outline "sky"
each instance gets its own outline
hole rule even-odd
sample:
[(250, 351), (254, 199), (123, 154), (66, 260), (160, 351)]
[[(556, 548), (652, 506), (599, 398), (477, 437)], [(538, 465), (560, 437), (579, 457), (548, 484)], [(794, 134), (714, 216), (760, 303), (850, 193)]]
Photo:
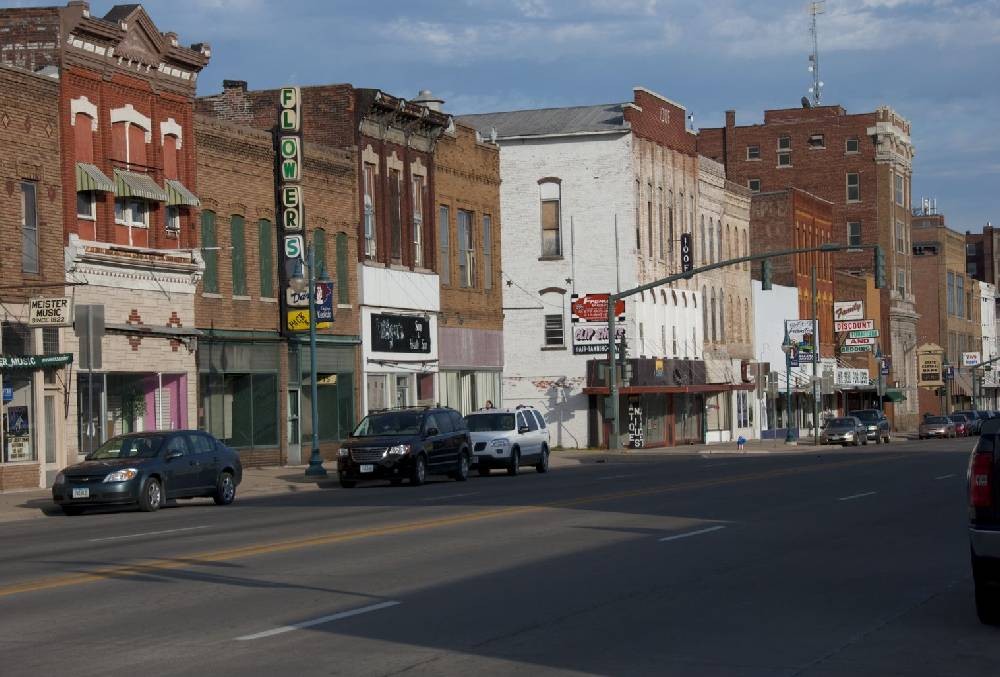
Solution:
[[(412, 98), (423, 88), (446, 100), (445, 110), (454, 114), (629, 101), (633, 86), (642, 85), (686, 106), (697, 127), (723, 126), (725, 109), (737, 110), (737, 125), (761, 122), (764, 109), (796, 107), (812, 82), (807, 59), (810, 49), (808, 2), (779, 0), (435, 0), (281, 0), (149, 0), (143, 4), (160, 30), (178, 32), (180, 43), (210, 42), (213, 58), (199, 78), (199, 95), (217, 93), (223, 79), (247, 80), (251, 88), (346, 82)], [(952, 229), (978, 231), (989, 220), (1000, 226), (1000, 18), (1000, 0), (827, 0), (818, 24), (824, 104), (840, 104), (849, 112), (865, 112), (887, 104), (910, 121), (916, 153), (913, 182), (914, 204), (922, 197), (934, 198)], [(91, 1), (91, 13), (102, 16), (114, 3)], [(14, 5), (50, 5), (58, 2), (20, 1)]]

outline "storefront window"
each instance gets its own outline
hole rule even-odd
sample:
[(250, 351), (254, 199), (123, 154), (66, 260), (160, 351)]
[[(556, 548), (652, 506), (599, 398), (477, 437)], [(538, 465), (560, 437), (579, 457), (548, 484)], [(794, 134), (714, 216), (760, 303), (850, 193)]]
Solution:
[(488, 400), (496, 406), (500, 406), (501, 400), (500, 386), (501, 376), (499, 372), (489, 371), (442, 371), (440, 375), (440, 402), (444, 405), (455, 409), (464, 415), (483, 407)]
[(3, 385), (12, 399), (5, 403), (3, 417), (4, 461), (10, 463), (35, 461), (36, 457), (33, 442), (35, 424), (32, 407), (30, 371), (24, 374), (5, 372), (3, 381)]
[(708, 394), (706, 403), (707, 427), (709, 431), (720, 431), (729, 430), (730, 426), (729, 397), (730, 393), (725, 392)]
[(201, 386), (204, 428), (228, 445), (239, 448), (274, 446), (278, 445), (278, 407), (277, 378), (275, 374), (201, 374)]

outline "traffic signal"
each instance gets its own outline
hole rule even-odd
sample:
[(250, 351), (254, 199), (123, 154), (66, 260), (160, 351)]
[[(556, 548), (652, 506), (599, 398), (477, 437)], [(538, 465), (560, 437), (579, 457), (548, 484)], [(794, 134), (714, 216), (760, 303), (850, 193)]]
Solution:
[(772, 265), (770, 259), (763, 259), (761, 266), (761, 271), (762, 291), (768, 291), (772, 290)]
[(876, 245), (874, 251), (874, 265), (875, 287), (881, 289), (886, 287), (886, 271), (885, 256), (881, 246)]

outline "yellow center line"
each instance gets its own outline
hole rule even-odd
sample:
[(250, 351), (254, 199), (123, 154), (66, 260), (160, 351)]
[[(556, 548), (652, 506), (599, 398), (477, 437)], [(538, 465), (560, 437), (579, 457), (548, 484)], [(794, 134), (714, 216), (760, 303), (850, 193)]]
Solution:
[(153, 559), (132, 564), (116, 565), (79, 573), (35, 579), (0, 587), (0, 597), (144, 575), (165, 571), (194, 567), (204, 563), (220, 562), (328, 545), (381, 536), (415, 532), (503, 517), (568, 508), (602, 502), (723, 486), (765, 479), (772, 479), (807, 473), (900, 459), (904, 455), (893, 455), (766, 471), (719, 479), (694, 481), (673, 485), (631, 490), (550, 502), (544, 504), (491, 509), (451, 516), (347, 531), (332, 532), (310, 537), (217, 550), (171, 558)]

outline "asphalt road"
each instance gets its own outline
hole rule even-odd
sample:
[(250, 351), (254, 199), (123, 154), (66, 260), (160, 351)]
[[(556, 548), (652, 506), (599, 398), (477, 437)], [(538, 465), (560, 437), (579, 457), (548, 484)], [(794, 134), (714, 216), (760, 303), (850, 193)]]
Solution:
[(979, 625), (973, 609), (965, 519), (964, 469), (973, 440), (896, 443), (859, 452), (833, 449), (827, 453), (734, 458), (648, 457), (559, 469), (545, 475), (473, 477), (469, 482), (440, 481), (420, 488), (375, 486), (246, 499), (226, 508), (196, 500), (152, 514), (114, 512), (0, 524), (0, 675), (283, 675), (419, 675), (596, 674), (619, 675), (1000, 675), (1000, 631)]

